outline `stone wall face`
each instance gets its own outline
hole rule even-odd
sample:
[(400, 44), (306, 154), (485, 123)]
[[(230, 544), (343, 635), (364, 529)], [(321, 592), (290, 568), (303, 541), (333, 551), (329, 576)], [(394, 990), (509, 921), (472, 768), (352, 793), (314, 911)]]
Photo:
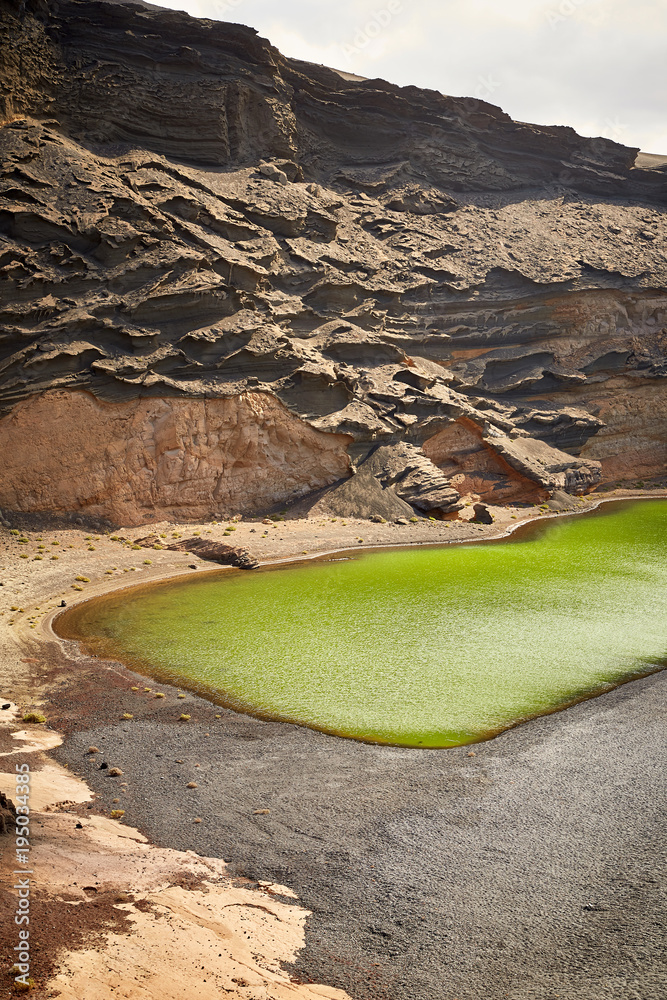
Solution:
[(314, 430), (284, 408), (275, 398), (258, 392), (224, 399), (202, 400), (163, 397), (114, 403), (101, 402), (85, 392), (50, 391), (22, 402), (0, 421), (0, 464), (3, 469), (0, 506), (19, 511), (83, 512), (126, 525), (137, 525), (162, 519), (201, 519), (217, 514), (255, 511), (332, 483), (349, 472), (347, 450), (348, 438)]

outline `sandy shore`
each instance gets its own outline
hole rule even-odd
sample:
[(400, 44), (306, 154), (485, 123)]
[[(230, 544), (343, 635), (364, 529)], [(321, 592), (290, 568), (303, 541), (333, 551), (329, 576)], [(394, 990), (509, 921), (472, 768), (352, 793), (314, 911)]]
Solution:
[[(341, 943), (340, 912), (318, 946), (305, 940), (308, 912), (316, 912), (308, 926), (317, 926), (331, 884), (331, 855), (345, 835), (324, 826), (322, 853), (299, 870), (300, 848), (290, 864), (284, 864), (285, 851), (266, 844), (293, 841), (295, 833), (270, 832), (272, 810), (265, 806), (271, 781), (280, 789), (280, 775), (256, 755), (258, 740), (308, 763), (302, 774), (324, 753), (326, 775), (354, 760), (392, 761), (406, 769), (403, 806), (415, 798), (409, 790), (419, 758), (391, 748), (368, 748), (291, 726), (262, 722), (222, 710), (190, 695), (179, 701), (173, 689), (145, 682), (121, 666), (89, 660), (55, 638), (49, 626), (61, 600), (68, 604), (130, 584), (209, 570), (212, 565), (187, 554), (133, 547), (132, 540), (154, 530), (168, 542), (178, 535), (230, 540), (267, 564), (362, 547), (435, 544), (499, 537), (523, 522), (556, 515), (541, 508), (493, 508), (494, 525), (422, 521), (400, 525), (325, 518), (190, 525), (167, 524), (103, 534), (84, 530), (27, 528), (27, 520), (0, 530), (0, 659), (6, 708), (2, 710), (0, 788), (14, 798), (14, 764), (28, 762), (32, 773), (32, 856), (35, 914), (33, 963), (34, 995), (151, 998), (227, 996), (240, 998), (331, 997), (360, 996), (357, 973), (344, 974), (347, 946)], [(255, 791), (242, 793), (235, 819), (211, 828), (211, 800), (197, 790), (193, 797), (202, 816), (182, 807), (184, 781), (165, 802), (157, 746), (164, 746), (183, 772), (213, 771), (221, 758), (235, 763), (233, 795), (224, 779), (212, 786), (213, 799), (237, 796), (245, 759), (256, 784)], [(395, 962), (390, 942), (379, 934), (380, 950), (367, 949), (364, 995), (398, 997), (445, 996), (431, 986), (387, 985), (384, 966)], [(2, 936), (3, 955), (9, 962), (17, 933), (12, 921), (13, 854), (9, 847), (3, 852), (2, 879), (5, 901)], [(519, 990), (479, 993), (471, 975), (459, 980), (452, 972), (453, 997), (525, 996)], [(99, 754), (86, 752), (93, 742), (113, 767), (130, 755), (132, 779), (120, 775), (114, 785), (98, 767)], [(577, 505), (585, 511), (603, 500), (667, 495), (663, 489), (593, 494)], [(386, 800), (388, 773), (381, 766), (377, 784), (365, 781), (368, 797)], [(186, 736), (172, 718), (175, 706), (187, 705), (194, 724)], [(532, 733), (565, 728), (555, 717), (530, 723)], [(46, 725), (26, 725), (20, 721), (28, 711), (45, 711)], [(461, 749), (446, 759), (458, 767), (468, 754)], [(142, 779), (137, 780), (137, 761), (151, 757)], [(378, 859), (387, 855), (387, 840), (377, 843)], [(138, 724), (130, 727), (120, 721), (126, 710)], [(577, 1000), (606, 995), (579, 991)], [(579, 705), (576, 710), (586, 719), (592, 709)], [(311, 804), (316, 813), (324, 807), (318, 796)], [(184, 746), (197, 733), (201, 744)], [(537, 989), (526, 996), (552, 996)], [(285, 787), (293, 780), (286, 764)], [(527, 734), (504, 737), (522, 742)]]

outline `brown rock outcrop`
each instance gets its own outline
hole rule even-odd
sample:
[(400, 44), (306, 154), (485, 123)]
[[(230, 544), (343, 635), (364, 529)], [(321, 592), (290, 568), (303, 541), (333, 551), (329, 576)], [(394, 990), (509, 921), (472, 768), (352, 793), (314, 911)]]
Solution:
[[(0, 135), (0, 410), (17, 418), (6, 444), (25, 446), (22, 471), (14, 454), (0, 504), (15, 509), (93, 510), (127, 525), (164, 514), (185, 518), (259, 508), (335, 482), (380, 453), (388, 464), (359, 500), (360, 480), (335, 491), (351, 507), (454, 511), (460, 494), (474, 492), (491, 503), (542, 497), (555, 488), (584, 492), (604, 480), (663, 474), (667, 450), (667, 304), (665, 260), (667, 177), (661, 164), (609, 140), (580, 138), (572, 129), (520, 124), (494, 106), (372, 80), (347, 79), (331, 70), (286, 58), (251, 29), (142, 5), (85, 0), (0, 0), (0, 80), (6, 96)], [(87, 483), (73, 457), (81, 433), (73, 423), (71, 449), (56, 428), (53, 449), (63, 449), (63, 463), (48, 457), (40, 437), (50, 420), (38, 398), (54, 392), (94, 395), (106, 416), (108, 433), (92, 420), (93, 461)], [(188, 423), (195, 404), (221, 415), (221, 444), (201, 455), (198, 434), (179, 430), (173, 450), (144, 428), (162, 406)], [(247, 405), (254, 394), (284, 431), (272, 435)], [(58, 397), (57, 419), (76, 419), (81, 405)], [(415, 449), (438, 469), (416, 472)], [(26, 414), (37, 426), (34, 443), (26, 438)], [(432, 492), (436, 479), (444, 493), (431, 509)], [(237, 413), (244, 431), (231, 432)]]
[(1, 507), (22, 511), (81, 511), (131, 526), (160, 518), (199, 519), (213, 516), (222, 509), (257, 511), (279, 499), (288, 500), (346, 476), (349, 467), (346, 436), (320, 433), (289, 413), (275, 397), (261, 393), (247, 393), (227, 399), (150, 398), (108, 404), (84, 392), (50, 391), (20, 403), (0, 421)]

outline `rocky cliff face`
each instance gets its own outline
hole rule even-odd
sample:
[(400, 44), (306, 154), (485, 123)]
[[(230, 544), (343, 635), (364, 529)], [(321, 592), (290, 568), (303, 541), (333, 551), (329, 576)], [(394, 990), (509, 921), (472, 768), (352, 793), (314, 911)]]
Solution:
[(663, 474), (667, 421), (664, 386), (667, 348), (666, 174), (661, 165), (609, 140), (585, 140), (569, 129), (518, 124), (492, 105), (374, 81), (350, 81), (328, 69), (287, 59), (252, 30), (146, 6), (86, 0), (0, 0), (2, 110), (0, 200), (0, 459), (8, 470), (0, 486), (0, 507), (22, 510), (87, 510), (123, 523), (259, 509), (329, 485), (329, 508), (364, 513), (402, 509), (453, 517), (468, 493), (492, 502), (544, 496), (555, 487), (581, 493), (600, 482)]

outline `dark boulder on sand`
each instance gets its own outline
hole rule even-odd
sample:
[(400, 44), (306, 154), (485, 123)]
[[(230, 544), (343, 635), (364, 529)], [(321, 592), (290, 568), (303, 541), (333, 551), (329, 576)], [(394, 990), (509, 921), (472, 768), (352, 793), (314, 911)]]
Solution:
[(235, 547), (219, 542), (194, 537), (182, 540), (166, 546), (160, 546), (160, 540), (156, 534), (135, 540), (135, 544), (148, 548), (153, 548), (157, 546), (173, 551), (187, 552), (206, 560), (243, 569), (254, 569), (260, 564), (254, 559), (246, 549)]

